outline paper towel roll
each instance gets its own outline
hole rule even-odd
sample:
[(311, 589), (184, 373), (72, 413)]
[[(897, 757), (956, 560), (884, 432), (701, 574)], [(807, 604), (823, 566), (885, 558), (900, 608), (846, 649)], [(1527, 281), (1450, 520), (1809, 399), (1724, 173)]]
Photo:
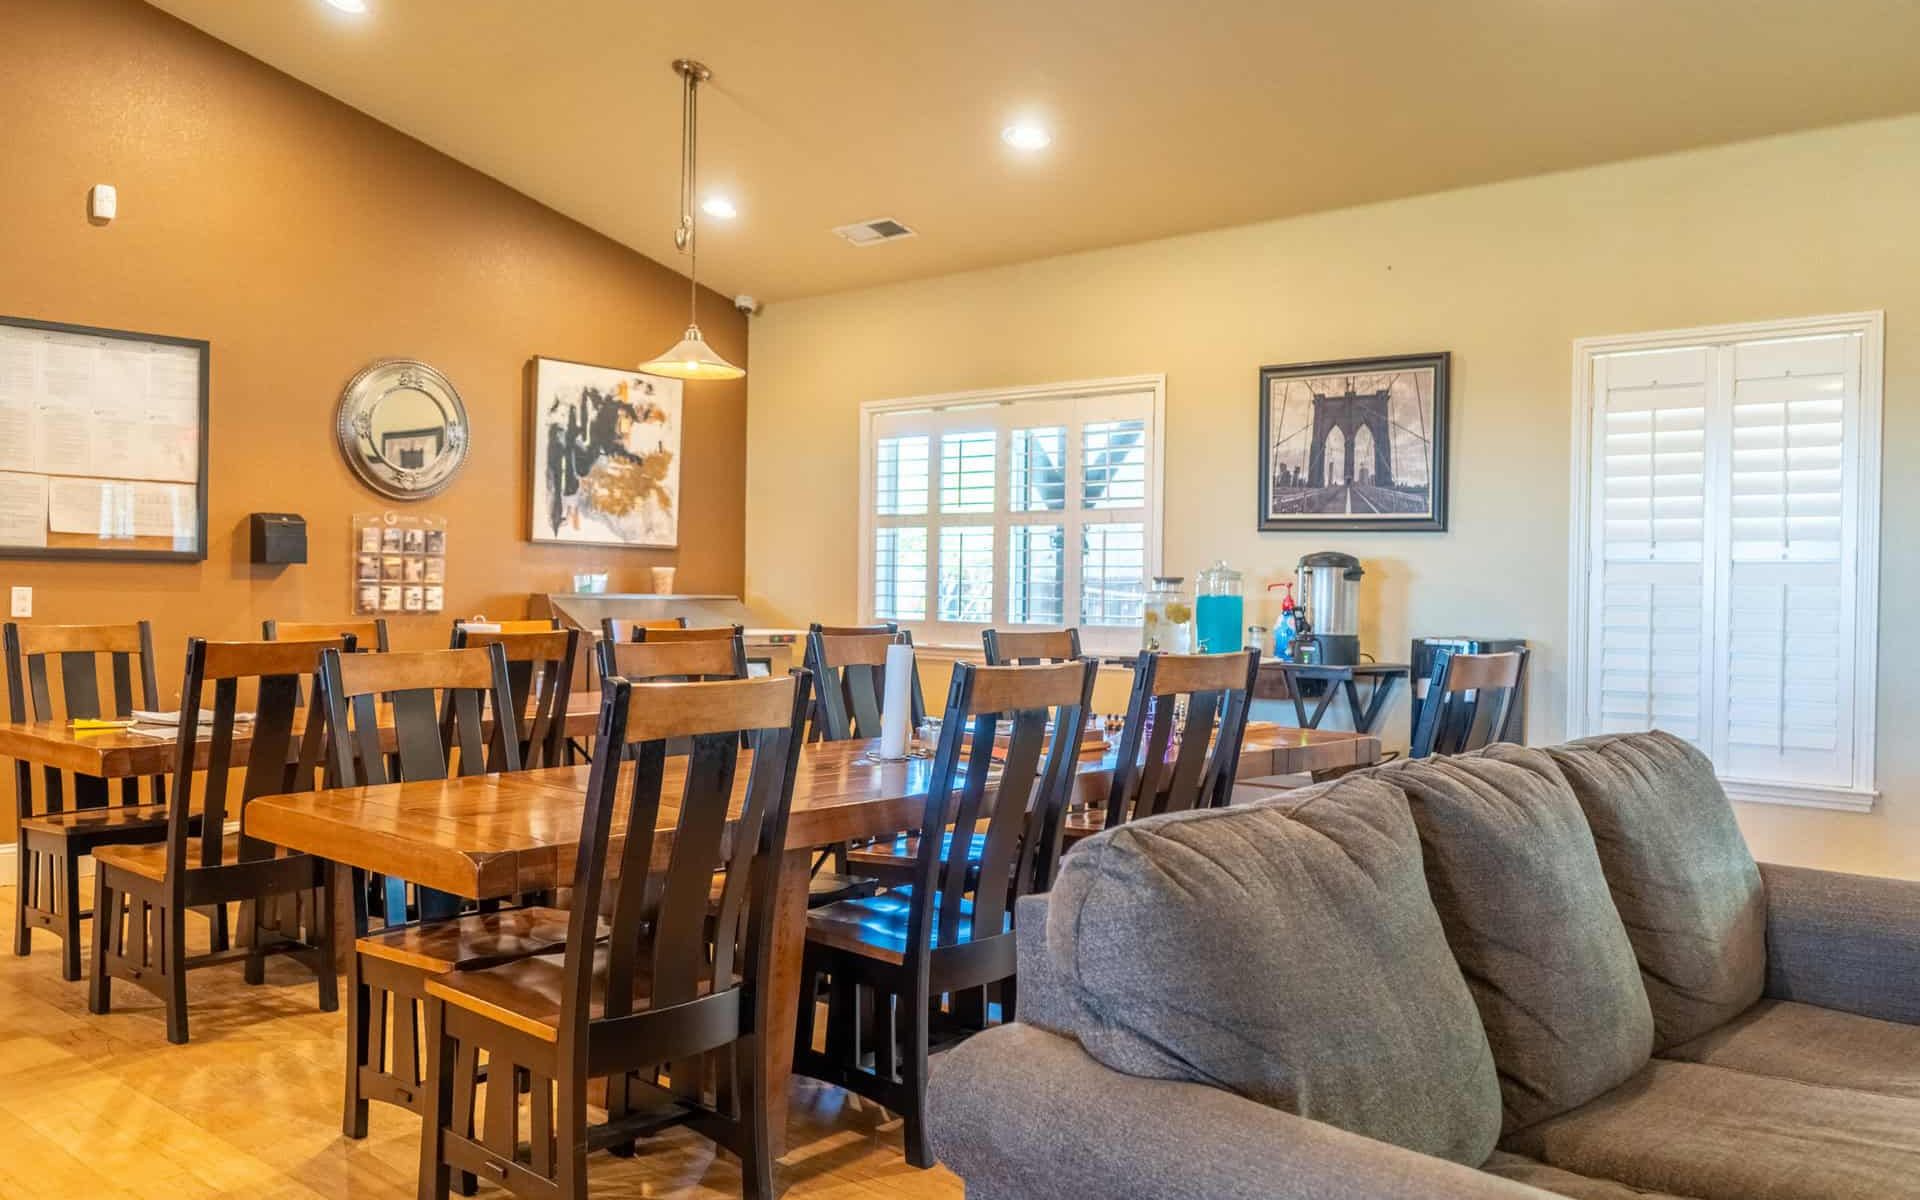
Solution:
[(888, 647), (884, 675), (880, 755), (886, 759), (900, 759), (906, 757), (911, 708), (910, 692), (914, 661), (913, 648), (909, 645), (897, 643)]

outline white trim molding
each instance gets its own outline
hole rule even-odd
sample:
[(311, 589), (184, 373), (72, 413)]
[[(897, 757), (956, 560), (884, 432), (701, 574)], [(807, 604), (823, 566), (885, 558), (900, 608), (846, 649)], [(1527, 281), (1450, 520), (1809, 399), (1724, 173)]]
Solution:
[(1853, 609), (1851, 756), (1852, 784), (1816, 784), (1721, 776), (1729, 797), (1741, 801), (1855, 812), (1870, 812), (1875, 804), (1881, 477), (1884, 370), (1884, 312), (1866, 311), (1831, 315), (1578, 339), (1573, 343), (1568, 614), (1567, 724), (1570, 737), (1596, 732), (1589, 725), (1592, 582), (1594, 387), (1596, 361), (1605, 355), (1699, 346), (1722, 347), (1744, 341), (1849, 334), (1860, 337), (1857, 451), (1851, 459), (1858, 499), (1851, 529), (1854, 550), (1851, 577)]

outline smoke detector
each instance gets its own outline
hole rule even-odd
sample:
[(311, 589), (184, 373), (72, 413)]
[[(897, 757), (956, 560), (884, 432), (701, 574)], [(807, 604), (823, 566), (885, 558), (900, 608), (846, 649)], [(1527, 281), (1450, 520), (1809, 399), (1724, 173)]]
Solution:
[(899, 221), (887, 217), (837, 227), (831, 231), (853, 246), (866, 246), (916, 236), (916, 232)]

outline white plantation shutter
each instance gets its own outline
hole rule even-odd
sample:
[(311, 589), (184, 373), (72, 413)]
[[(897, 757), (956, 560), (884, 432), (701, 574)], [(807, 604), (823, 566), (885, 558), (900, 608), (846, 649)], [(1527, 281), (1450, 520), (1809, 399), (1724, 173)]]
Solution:
[(1141, 599), (1158, 560), (1159, 381), (1133, 380), (994, 395), (975, 394), (943, 400), (869, 405), (863, 412), (863, 450), (867, 466), (863, 512), (863, 610), (869, 619), (898, 621), (924, 643), (978, 645), (980, 631), (990, 625), (1052, 627), (1077, 623), (1090, 652), (1137, 646)]
[(1861, 354), (1857, 334), (1741, 344), (1730, 349), (1730, 512), (1724, 713), (1717, 755), (1723, 775), (1775, 782), (1844, 786), (1852, 783), (1852, 709), (1855, 615), (1853, 511), (1858, 502), (1857, 472), (1846, 471), (1850, 442), (1856, 440)]
[(1599, 733), (1661, 727), (1706, 748), (1707, 648), (1711, 629), (1706, 610), (1706, 439), (1710, 359), (1702, 348), (1603, 357), (1595, 362), (1595, 510), (1599, 515), (1590, 577), (1595, 591), (1590, 639), (1593, 729)]
[(1665, 729), (1700, 746), (1736, 795), (1858, 807), (1870, 804), (1872, 694), (1871, 582), (1863, 585), (1861, 529), (1877, 498), (1866, 482), (1877, 478), (1876, 408), (1866, 402), (1867, 335), (1870, 328), (1794, 335), (1740, 334), (1676, 345), (1674, 336), (1592, 355), (1585, 567), (1584, 695), (1576, 732)]

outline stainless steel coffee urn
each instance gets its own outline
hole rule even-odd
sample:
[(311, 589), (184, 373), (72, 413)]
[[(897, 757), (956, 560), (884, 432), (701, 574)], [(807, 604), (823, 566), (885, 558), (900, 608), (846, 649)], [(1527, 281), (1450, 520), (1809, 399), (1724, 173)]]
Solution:
[(1294, 642), (1293, 653), (1297, 661), (1336, 665), (1354, 665), (1360, 662), (1359, 627), (1359, 585), (1364, 573), (1357, 558), (1341, 552), (1314, 552), (1300, 558), (1297, 571), (1299, 603), (1305, 608), (1310, 632)]

